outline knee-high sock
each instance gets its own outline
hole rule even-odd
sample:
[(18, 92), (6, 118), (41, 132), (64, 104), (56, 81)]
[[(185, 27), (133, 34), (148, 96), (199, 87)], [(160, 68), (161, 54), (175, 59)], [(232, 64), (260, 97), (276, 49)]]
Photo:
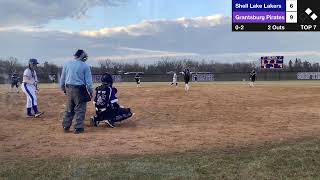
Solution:
[(32, 115), (32, 108), (27, 108), (27, 115)]
[(38, 107), (37, 106), (33, 106), (34, 113), (38, 113), (39, 111), (38, 112)]

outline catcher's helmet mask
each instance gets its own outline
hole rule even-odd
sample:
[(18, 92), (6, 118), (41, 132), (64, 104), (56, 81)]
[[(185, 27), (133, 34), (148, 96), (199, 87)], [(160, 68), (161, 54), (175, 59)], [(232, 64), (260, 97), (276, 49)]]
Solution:
[(104, 73), (101, 78), (101, 82), (104, 84), (107, 84), (111, 86), (113, 85), (113, 80), (112, 76), (108, 73)]

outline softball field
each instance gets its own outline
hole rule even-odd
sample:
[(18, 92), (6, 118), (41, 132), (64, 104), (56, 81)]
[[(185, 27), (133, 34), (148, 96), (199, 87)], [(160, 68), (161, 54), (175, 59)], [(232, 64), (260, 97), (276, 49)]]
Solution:
[(39, 119), (25, 119), (25, 97), (23, 93), (8, 93), (7, 87), (3, 85), (0, 89), (0, 179), (13, 179), (21, 177), (33, 179), (37, 177), (41, 179), (54, 179), (101, 178), (106, 177), (118, 179), (216, 179), (280, 179), (290, 177), (294, 179), (319, 178), (320, 156), (319, 140), (320, 130), (320, 83), (316, 81), (290, 81), (286, 82), (259, 82), (255, 88), (250, 88), (246, 82), (192, 83), (190, 91), (186, 93), (181, 82), (179, 88), (171, 87), (166, 83), (143, 83), (141, 88), (136, 88), (134, 83), (122, 83), (116, 84), (120, 104), (131, 108), (136, 113), (134, 117), (119, 124), (117, 128), (111, 129), (104, 125), (97, 127), (91, 127), (89, 119), (94, 113), (94, 107), (92, 103), (88, 104), (85, 133), (78, 135), (72, 133), (64, 134), (61, 124), (65, 105), (65, 95), (54, 85), (40, 85), (39, 108), (46, 113)]

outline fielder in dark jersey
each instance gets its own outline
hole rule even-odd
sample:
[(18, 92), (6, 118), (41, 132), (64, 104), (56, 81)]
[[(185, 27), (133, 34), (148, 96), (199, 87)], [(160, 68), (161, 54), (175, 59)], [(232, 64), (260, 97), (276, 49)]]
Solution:
[(255, 70), (251, 70), (253, 71), (250, 73), (250, 79), (251, 83), (250, 81), (250, 87), (254, 87), (254, 83), (256, 80), (256, 74)]
[(115, 122), (120, 122), (133, 116), (133, 113), (132, 113), (130, 108), (125, 108), (121, 107), (118, 103), (118, 99), (116, 96), (117, 92), (116, 88), (112, 87), (113, 81), (112, 77), (110, 74), (106, 73), (101, 77), (102, 85), (96, 88), (96, 93), (94, 101), (95, 106), (96, 110), (96, 116), (92, 117), (92, 123), (94, 126), (98, 126), (99, 122), (103, 121), (111, 127), (115, 127)]
[(19, 88), (20, 78), (18, 75), (19, 74), (14, 73), (11, 77), (11, 88), (15, 87), (18, 88)]
[(190, 70), (186, 68), (183, 72), (185, 85), (185, 91), (189, 91), (189, 87), (190, 89), (189, 84), (189, 83), (191, 75)]
[(137, 87), (141, 87), (141, 78), (139, 74), (137, 73), (134, 78), (136, 82), (137, 86)]

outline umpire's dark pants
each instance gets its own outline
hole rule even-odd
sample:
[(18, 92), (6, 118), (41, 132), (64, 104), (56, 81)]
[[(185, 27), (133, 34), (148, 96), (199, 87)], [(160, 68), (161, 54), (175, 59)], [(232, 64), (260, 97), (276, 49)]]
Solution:
[(86, 110), (87, 103), (81, 101), (81, 97), (82, 95), (79, 89), (75, 86), (67, 86), (66, 90), (67, 98), (66, 110), (64, 116), (62, 126), (67, 128), (71, 127), (74, 116), (76, 121), (75, 128), (84, 128), (84, 122), (85, 118)]

